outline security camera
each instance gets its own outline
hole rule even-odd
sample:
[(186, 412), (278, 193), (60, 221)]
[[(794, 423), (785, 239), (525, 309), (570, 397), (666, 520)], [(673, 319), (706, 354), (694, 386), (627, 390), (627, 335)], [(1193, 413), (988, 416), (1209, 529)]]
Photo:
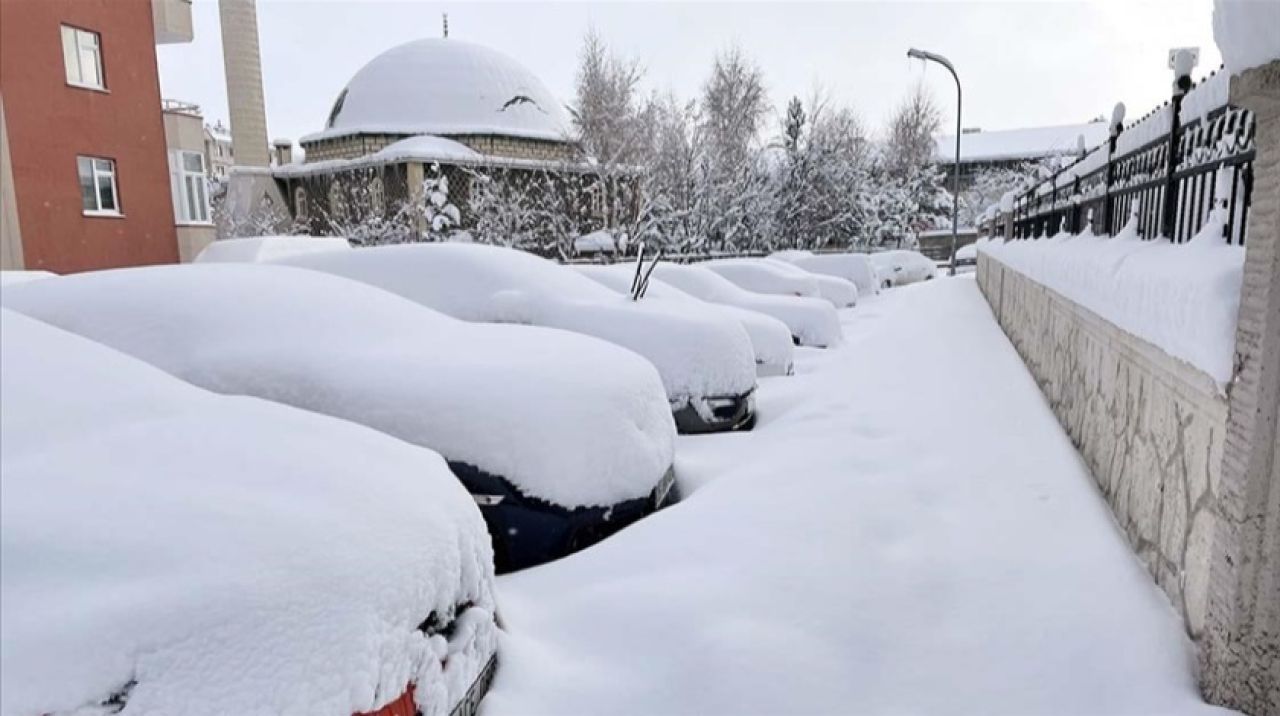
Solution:
[(1191, 87), (1191, 71), (1198, 65), (1199, 47), (1190, 47), (1188, 48), (1174, 48), (1169, 51), (1168, 62), (1168, 67), (1174, 71), (1174, 85), (1175, 91), (1180, 93), (1185, 92)]

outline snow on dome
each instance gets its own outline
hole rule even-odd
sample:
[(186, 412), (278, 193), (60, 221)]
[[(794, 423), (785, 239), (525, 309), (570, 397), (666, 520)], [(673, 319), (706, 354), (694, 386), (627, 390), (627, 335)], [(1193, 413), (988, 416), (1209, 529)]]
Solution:
[(360, 132), (451, 135), (490, 134), (554, 141), (566, 141), (571, 123), (560, 102), (534, 74), (510, 57), (480, 45), (452, 39), (421, 39), (394, 47), (371, 60), (354, 75), (336, 101), (324, 131), (303, 139), (312, 140)]

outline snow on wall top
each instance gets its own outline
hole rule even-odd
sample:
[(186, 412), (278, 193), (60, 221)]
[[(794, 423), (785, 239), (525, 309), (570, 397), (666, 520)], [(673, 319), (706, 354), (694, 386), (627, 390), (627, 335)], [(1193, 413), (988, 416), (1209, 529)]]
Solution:
[(1213, 14), (1214, 37), (1222, 55), (1225, 67), (1233, 75), (1280, 58), (1280, 3), (1254, 0), (1215, 0)]
[[(100, 705), (114, 693), (125, 693), (128, 713), (215, 714), (284, 713), (342, 716), (374, 708), (415, 682), (426, 711), (435, 715), (461, 696), (496, 644), (490, 539), (473, 502), (436, 454), (348, 422), (255, 399), (216, 396), (99, 344), (7, 310), (0, 310), (3, 407), (0, 411), (4, 497), (0, 502), (0, 532), (2, 645), (0, 711), (4, 716), (48, 713), (107, 714), (121, 709)], [(475, 605), (449, 645), (416, 629), (433, 610), (444, 615), (466, 601)]]
[(560, 101), (534, 75), (510, 57), (486, 47), (454, 39), (422, 39), (396, 46), (371, 60), (354, 75), (340, 95), (325, 131), (303, 137), (305, 142), (360, 132), (451, 135), (470, 134), (492, 134), (563, 142), (569, 137), (570, 123)]
[[(1037, 159), (1050, 156), (1074, 153), (1078, 149), (1079, 137), (1083, 135), (1085, 147), (1093, 147), (1107, 140), (1108, 127), (1106, 122), (1092, 122), (1084, 124), (1066, 125), (968, 133), (961, 135), (961, 162), (971, 162), (1022, 159)], [(935, 160), (939, 162), (953, 161), (955, 153), (955, 135), (940, 135), (935, 138)]]

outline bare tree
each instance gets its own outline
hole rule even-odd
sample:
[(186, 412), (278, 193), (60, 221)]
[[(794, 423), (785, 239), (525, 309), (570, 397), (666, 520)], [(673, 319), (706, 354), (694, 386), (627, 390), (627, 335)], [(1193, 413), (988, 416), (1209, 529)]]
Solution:
[(896, 108), (889, 122), (887, 147), (890, 172), (904, 178), (917, 168), (930, 163), (935, 152), (935, 136), (940, 129), (942, 118), (941, 112), (931, 92), (922, 84), (917, 84), (913, 90)]

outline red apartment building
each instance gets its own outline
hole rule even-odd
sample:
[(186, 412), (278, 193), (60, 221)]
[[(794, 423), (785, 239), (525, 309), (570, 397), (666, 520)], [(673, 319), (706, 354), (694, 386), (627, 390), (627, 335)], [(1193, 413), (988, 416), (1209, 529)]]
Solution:
[(0, 0), (0, 267), (50, 270), (61, 273), (121, 266), (176, 262), (179, 257), (155, 48), (156, 43), (185, 42), (192, 40), (190, 0)]

